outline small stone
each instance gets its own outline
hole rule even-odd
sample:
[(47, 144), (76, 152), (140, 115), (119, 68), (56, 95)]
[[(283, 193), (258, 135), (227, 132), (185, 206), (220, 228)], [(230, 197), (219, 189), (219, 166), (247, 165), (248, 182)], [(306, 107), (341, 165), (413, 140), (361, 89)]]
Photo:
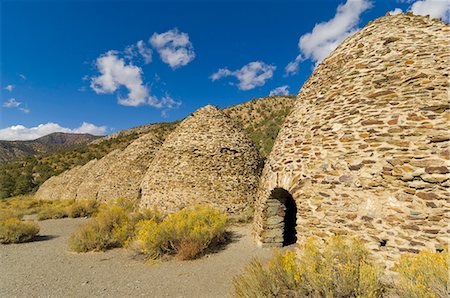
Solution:
[(424, 232), (430, 234), (438, 234), (439, 232), (439, 230), (435, 229), (425, 229)]
[(437, 208), (437, 205), (433, 202), (426, 202), (426, 206), (432, 208)]
[(439, 199), (439, 196), (431, 192), (419, 192), (415, 195), (417, 196), (423, 200), (432, 201), (430, 200), (435, 200)]
[(438, 174), (445, 174), (449, 173), (449, 169), (447, 167), (443, 166), (440, 166), (436, 167), (426, 167), (425, 170), (426, 173), (431, 174), (437, 173)]
[(355, 165), (351, 165), (348, 167), (351, 171), (355, 171), (360, 170), (363, 166), (363, 164), (362, 163)]
[(424, 181), (432, 183), (441, 183), (449, 179), (450, 178), (448, 175), (438, 174), (425, 174), (420, 176)]
[(415, 225), (402, 225), (401, 227), (404, 229), (408, 229), (417, 231), (421, 231), (420, 230), (419, 226)]
[(383, 124), (384, 122), (380, 120), (372, 119), (368, 120), (365, 120), (360, 123), (363, 125), (376, 125)]

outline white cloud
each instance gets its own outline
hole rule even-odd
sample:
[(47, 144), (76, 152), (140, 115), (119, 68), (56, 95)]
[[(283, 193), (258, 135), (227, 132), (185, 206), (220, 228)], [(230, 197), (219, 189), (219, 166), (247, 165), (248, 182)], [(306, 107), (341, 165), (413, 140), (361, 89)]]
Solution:
[(133, 59), (139, 56), (143, 59), (144, 63), (144, 64), (148, 64), (152, 62), (152, 53), (153, 53), (152, 49), (147, 47), (144, 41), (140, 40), (135, 44), (133, 44), (129, 46), (127, 46), (123, 52), (124, 53), (124, 57), (130, 61), (133, 61)]
[(18, 101), (18, 100), (14, 98), (10, 98), (10, 99), (2, 104), (2, 107), (7, 108), (18, 108), (22, 103)]
[(303, 58), (301, 54), (299, 54), (294, 61), (289, 62), (287, 66), (285, 68), (285, 76), (287, 76), (295, 74), (298, 72), (299, 64), (302, 60), (303, 62)]
[(273, 73), (276, 68), (276, 66), (266, 64), (260, 61), (255, 61), (243, 66), (240, 70), (231, 71), (226, 68), (220, 69), (209, 77), (213, 81), (229, 76), (233, 76), (237, 78), (239, 82), (237, 87), (241, 90), (250, 90), (256, 87), (265, 85), (266, 81), (273, 77)]
[(15, 87), (15, 86), (10, 84), (10, 85), (5, 86), (4, 89), (10, 92), (12, 92)]
[(171, 98), (167, 95), (162, 98), (159, 98), (150, 94), (149, 88), (144, 83), (142, 77), (143, 72), (141, 68), (131, 63), (126, 63), (123, 58), (118, 57), (119, 53), (115, 51), (110, 51), (96, 59), (96, 66), (101, 75), (92, 77), (90, 87), (98, 94), (112, 94), (119, 90), (119, 88), (124, 87), (128, 90), (127, 98), (118, 94), (118, 103), (125, 106), (132, 106), (149, 105), (158, 108), (173, 108), (178, 107), (181, 103)]
[(347, 0), (346, 4), (340, 4), (337, 8), (335, 16), (329, 21), (316, 24), (311, 32), (300, 37), (298, 44), (300, 51), (300, 55), (286, 67), (286, 74), (294, 74), (298, 69), (298, 64), (305, 59), (309, 59), (316, 63), (316, 65), (324, 59), (346, 38), (358, 30), (359, 30), (358, 25), (361, 14), (372, 6), (371, 0)]
[(270, 91), (269, 96), (280, 95), (288, 95), (289, 93), (289, 87), (288, 85), (284, 85), (276, 88)]
[(77, 128), (73, 129), (66, 128), (59, 125), (58, 123), (51, 123), (41, 124), (35, 127), (28, 128), (22, 125), (17, 125), (5, 128), (0, 130), (0, 140), (33, 140), (46, 135), (57, 132), (72, 133), (87, 133), (95, 135), (104, 135), (107, 130), (107, 126), (97, 126), (91, 123), (83, 122), (81, 126)]
[(136, 45), (139, 53), (142, 57), (144, 60), (145, 64), (148, 64), (152, 62), (152, 51), (151, 49), (146, 47), (146, 46), (142, 40), (139, 40)]
[(17, 108), (22, 112), (26, 114), (30, 113), (30, 109), (22, 107)]
[(17, 109), (22, 112), (26, 114), (27, 114), (31, 111), (26, 107), (23, 107), (23, 103), (14, 98), (10, 98), (10, 99), (2, 104), (2, 107), (5, 108), (12, 108)]
[(403, 13), (402, 9), (398, 8), (393, 9), (395, 10), (389, 11), (390, 16), (391, 15), (395, 15)]
[(23, 74), (19, 74), (19, 76), (22, 80), (26, 80), (28, 78)]
[(445, 20), (450, 20), (450, 2), (447, 0), (424, 0), (422, 1), (417, 1), (413, 3), (410, 9), (414, 14), (419, 15), (429, 15), (434, 18), (441, 18)]
[(119, 58), (116, 51), (110, 51), (96, 59), (96, 65), (101, 75), (92, 78), (90, 86), (97, 94), (104, 93), (113, 93), (122, 86), (126, 87), (128, 90), (128, 96), (125, 98), (119, 96), (118, 100), (119, 104), (127, 106), (136, 106), (145, 104), (149, 95), (149, 92), (147, 87), (143, 85), (142, 76), (142, 69), (132, 64), (126, 64), (122, 58)]
[(191, 62), (195, 57), (195, 53), (192, 44), (189, 40), (189, 36), (187, 33), (181, 32), (176, 28), (160, 34), (156, 33), (153, 34), (149, 41), (153, 47), (157, 50), (163, 62), (167, 63), (173, 70), (179, 67), (184, 66)]

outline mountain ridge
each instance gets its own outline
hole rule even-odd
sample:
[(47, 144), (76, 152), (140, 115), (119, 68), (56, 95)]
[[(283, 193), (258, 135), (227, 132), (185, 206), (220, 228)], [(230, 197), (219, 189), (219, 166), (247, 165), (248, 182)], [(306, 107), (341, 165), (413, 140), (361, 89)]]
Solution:
[(89, 134), (81, 134), (71, 133), (55, 132), (33, 140), (14, 140), (12, 141), (0, 140), (0, 164), (16, 159), (39, 154), (46, 154), (87, 144), (100, 137)]

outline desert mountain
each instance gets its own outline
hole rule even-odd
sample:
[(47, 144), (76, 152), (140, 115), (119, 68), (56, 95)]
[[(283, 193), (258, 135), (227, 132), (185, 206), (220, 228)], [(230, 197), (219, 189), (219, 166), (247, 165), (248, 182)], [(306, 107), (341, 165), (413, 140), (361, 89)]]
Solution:
[(0, 141), (0, 164), (16, 159), (39, 154), (46, 154), (62, 150), (65, 150), (79, 146), (83, 146), (98, 138), (98, 137), (88, 134), (78, 134), (57, 132), (42, 137), (35, 140), (27, 141)]

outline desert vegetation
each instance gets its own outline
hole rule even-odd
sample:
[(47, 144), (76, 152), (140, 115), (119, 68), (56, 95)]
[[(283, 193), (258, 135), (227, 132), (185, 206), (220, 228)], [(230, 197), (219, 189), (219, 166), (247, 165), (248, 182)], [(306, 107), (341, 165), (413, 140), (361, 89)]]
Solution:
[(235, 297), (242, 297), (372, 297), (381, 297), (392, 294), (407, 298), (430, 297), (447, 297), (448, 272), (447, 251), (441, 253), (437, 252), (425, 251), (418, 254), (404, 254), (396, 263), (394, 269), (399, 274), (394, 283), (386, 283), (390, 278), (386, 276), (386, 272), (376, 263), (362, 242), (356, 239), (345, 238), (340, 236), (328, 238), (323, 246), (311, 237), (301, 248), (298, 254), (289, 250), (284, 252), (278, 251), (270, 261), (265, 263), (255, 258), (245, 269), (243, 273), (234, 279)]
[(21, 219), (26, 215), (36, 214), (38, 219), (39, 220), (63, 218), (68, 217), (74, 218), (81, 217), (89, 217), (96, 213), (100, 205), (94, 200), (82, 200), (78, 201), (72, 200), (61, 200), (63, 201), (55, 200), (54, 201), (48, 200), (41, 200), (35, 199), (29, 196), (20, 196), (12, 198), (0, 200), (0, 220), (12, 218)]
[(129, 247), (149, 259), (157, 259), (166, 256), (176, 256), (180, 259), (193, 259), (199, 256), (209, 248), (224, 241), (227, 218), (221, 211), (205, 206), (198, 206), (182, 210), (176, 213), (164, 217), (156, 210), (137, 210), (134, 202), (125, 200), (119, 200), (103, 207), (94, 219), (80, 228), (69, 238), (69, 248), (76, 252), (101, 251), (117, 247)]
[(326, 243), (321, 251), (319, 243), (310, 238), (302, 248), (298, 256), (293, 251), (279, 252), (269, 263), (264, 264), (259, 260), (255, 259), (248, 265), (243, 274), (234, 279), (236, 297), (274, 297), (281, 296), (304, 297), (380, 297), (383, 290), (380, 278), (380, 270), (370, 258), (368, 251), (360, 241), (352, 239), (345, 239), (341, 237), (332, 237)]
[(31, 241), (39, 232), (39, 227), (36, 223), (28, 221), (23, 221), (19, 219), (15, 218), (9, 218), (7, 219), (0, 220), (0, 243), (3, 244), (19, 243)]
[(414, 297), (428, 298), (437, 297), (441, 298), (448, 297), (449, 273), (448, 261), (450, 256), (448, 250), (439, 253), (425, 250), (417, 254), (408, 254), (402, 255), (400, 259), (396, 264), (394, 270), (398, 272), (399, 276), (395, 289), (399, 297), (413, 298)]

